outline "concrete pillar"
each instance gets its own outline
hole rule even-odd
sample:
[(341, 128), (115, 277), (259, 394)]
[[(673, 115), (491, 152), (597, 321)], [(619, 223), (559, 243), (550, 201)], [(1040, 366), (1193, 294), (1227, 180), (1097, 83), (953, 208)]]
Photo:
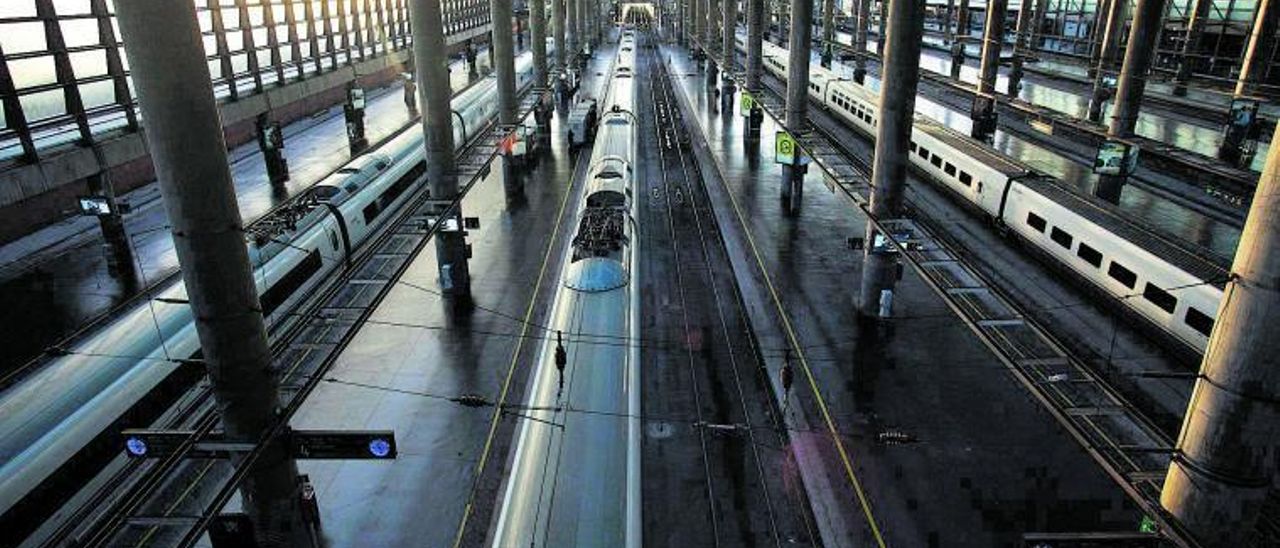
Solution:
[(713, 46), (714, 42), (716, 12), (715, 5), (715, 0), (703, 0), (703, 15), (701, 40), (705, 45), (708, 49)]
[[(1280, 368), (1275, 367), (1275, 356), (1280, 355), (1280, 275), (1280, 231), (1274, 219), (1280, 218), (1280, 150), (1273, 148), (1262, 171), (1222, 301), (1161, 495), (1161, 505), (1175, 517), (1205, 546), (1244, 546), (1247, 535), (1253, 531), (1262, 503), (1272, 484), (1280, 451), (1280, 402)], [(1272, 142), (1280, 138), (1278, 129)]]
[(1032, 52), (1041, 46), (1042, 31), (1048, 5), (1048, 0), (1036, 0), (1035, 11), (1032, 20), (1031, 31), (1029, 41), (1029, 48)]
[[(1103, 51), (1103, 46), (1106, 36), (1105, 30), (1108, 23), (1108, 18), (1112, 8), (1117, 3), (1113, 0), (1099, 0), (1089, 31), (1088, 54), (1089, 52), (1088, 78), (1093, 79), (1096, 72), (1100, 57)], [(1084, 7), (1082, 3), (1081, 12), (1082, 19)], [(1120, 0), (1127, 5), (1129, 0)]]
[(546, 42), (547, 36), (545, 14), (545, 0), (529, 0), (528, 7), (530, 13), (529, 20), (534, 68), (534, 81), (537, 86), (546, 85), (548, 74)]
[[(997, 128), (995, 108), (996, 83), (999, 72), (1000, 56), (1003, 44), (1004, 24), (1007, 0), (988, 0), (981, 55), (979, 80), (976, 87), (977, 94), (971, 109), (970, 115), (972, 122), (970, 135), (976, 139), (990, 142)], [(958, 72), (953, 65), (953, 74)]]
[(722, 65), (723, 78), (722, 87), (722, 98), (727, 106), (726, 111), (730, 111), (734, 94), (734, 84), (731, 78), (736, 62), (736, 28), (738, 5), (738, 0), (723, 0), (723, 12), (722, 53), (723, 60)]
[(566, 0), (551, 0), (553, 8), (552, 21), (555, 38), (555, 71), (563, 71), (566, 67), (566, 61), (569, 49), (567, 41), (567, 29)]
[(944, 33), (944, 44), (949, 44), (955, 39), (955, 32), (953, 24), (955, 5), (955, 0), (947, 0), (947, 4), (944, 17), (942, 23), (942, 29)]
[[(704, 37), (706, 47), (711, 48), (719, 45), (719, 31), (721, 13), (720, 10), (720, 4), (718, 0), (707, 0), (707, 18), (706, 33)], [(706, 74), (706, 83), (708, 92), (712, 92), (716, 88), (717, 78), (717, 72), (716, 65), (708, 60)]]
[(1101, 119), (1103, 108), (1111, 93), (1110, 89), (1106, 82), (1106, 78), (1114, 73), (1114, 66), (1120, 43), (1119, 38), (1123, 31), (1128, 2), (1124, 0), (1119, 0), (1110, 3), (1110, 9), (1107, 16), (1100, 52), (1093, 70), (1093, 88), (1087, 114), (1087, 120), (1098, 123)]
[(853, 40), (853, 48), (856, 52), (854, 74), (855, 81), (860, 84), (864, 83), (866, 71), (867, 42), (870, 20), (871, 0), (855, 0), (857, 4), (857, 20)]
[(1007, 90), (1007, 95), (1013, 98), (1019, 97), (1020, 83), (1023, 76), (1023, 57), (1027, 52), (1029, 44), (1030, 28), (1033, 24), (1032, 17), (1034, 9), (1028, 0), (1022, 0), (1019, 9), (1015, 32), (1015, 39)]
[[(1147, 76), (1154, 55), (1156, 39), (1159, 33), (1166, 0), (1138, 0), (1118, 83), (1116, 99), (1108, 135), (1117, 138), (1127, 138), (1133, 135), (1139, 113)], [(1124, 4), (1123, 0), (1114, 0), (1118, 4)]]
[(1192, 57), (1198, 52), (1200, 39), (1208, 18), (1208, 12), (1213, 0), (1194, 0), (1193, 8), (1191, 12), (1177, 69), (1174, 79), (1175, 86), (1172, 93), (1176, 96), (1185, 96), (1187, 91), (1186, 85), (1192, 73), (1193, 68), (1196, 64)]
[(706, 24), (705, 19), (704, 10), (705, 0), (689, 0), (690, 4), (691, 28), (693, 40), (695, 43), (695, 57), (703, 48), (703, 38), (704, 28)]
[(970, 11), (969, 0), (959, 0), (960, 3), (956, 26), (956, 35), (951, 47), (951, 56), (950, 75), (952, 79), (959, 80), (961, 69), (964, 66), (967, 56), (965, 47), (969, 38), (969, 23)]
[(490, 48), (493, 53), (495, 74), (497, 79), (498, 103), (498, 121), (500, 125), (514, 125), (516, 113), (514, 51), (513, 37), (511, 31), (513, 13), (511, 0), (490, 0), (492, 26)]
[[(792, 0), (790, 13), (789, 62), (785, 105), (787, 129), (794, 134), (804, 133), (808, 127), (807, 112), (809, 73), (810, 64), (813, 0)], [(793, 210), (798, 207), (802, 188), (804, 168), (784, 164), (781, 188), (781, 196), (785, 206)]]
[(977, 87), (977, 92), (981, 94), (994, 94), (996, 82), (999, 71), (999, 62), (1003, 43), (1004, 27), (1004, 21), (1006, 13), (1007, 0), (989, 0), (987, 6), (980, 66), (980, 77)]
[[(1139, 113), (1147, 75), (1154, 53), (1155, 45), (1163, 15), (1165, 0), (1138, 0), (1117, 88), (1116, 98), (1107, 137), (1114, 139), (1124, 139), (1133, 136)], [(1117, 204), (1127, 177), (1103, 175), (1098, 178), (1095, 196)], [(1113, 0), (1117, 4), (1123, 4), (1125, 0)]]
[[(498, 123), (503, 132), (515, 130), (517, 109), (515, 81), (514, 47), (512, 34), (504, 29), (510, 28), (512, 17), (512, 4), (510, 0), (490, 0), (491, 18), (494, 23), (491, 32), (491, 49), (494, 54), (494, 68), (497, 82), (498, 100)], [(503, 152), (501, 162), (503, 183), (507, 192), (519, 192), (519, 179), (512, 171), (513, 162), (509, 150)]]
[[(194, 4), (167, 0), (132, 0), (116, 4), (116, 13), (146, 129), (147, 138), (203, 354), (227, 439), (255, 443), (272, 423), (279, 406), (277, 377), (271, 367), (271, 354), (228, 163), (224, 138)], [(261, 547), (309, 547), (310, 538), (300, 512), (296, 465), (284, 443), (275, 442), (266, 449), (241, 487), (246, 512), (252, 517)]]
[(1243, 60), (1235, 91), (1235, 97), (1248, 96), (1253, 91), (1251, 88), (1263, 79), (1272, 60), (1271, 55), (1274, 49), (1278, 23), (1280, 19), (1280, 6), (1276, 6), (1276, 0), (1260, 0), (1255, 15), (1253, 28)]
[[(762, 48), (766, 0), (747, 0), (747, 42), (746, 85), (751, 94), (758, 95), (762, 90)], [(758, 140), (763, 114), (762, 108), (755, 104), (748, 119), (748, 130), (744, 136), (746, 140), (752, 141)]]
[[(890, 4), (889, 39), (883, 64), (881, 99), (878, 111), (876, 146), (873, 159), (871, 184), (873, 189), (868, 212), (874, 219), (891, 219), (899, 216), (904, 192), (915, 100), (917, 89), (925, 7), (924, 1), (895, 1)], [(859, 304), (861, 316), (870, 317), (886, 317), (891, 315), (892, 292), (898, 278), (899, 266), (897, 255), (887, 246), (876, 246), (877, 229), (867, 222)]]
[(835, 22), (834, 18), (835, 10), (835, 0), (824, 0), (823, 5), (822, 21), (823, 25), (822, 29), (823, 31), (822, 66), (830, 68), (833, 60), (835, 36)]
[(747, 6), (746, 21), (747, 25), (746, 44), (747, 55), (746, 62), (746, 73), (745, 80), (748, 91), (755, 93), (762, 88), (761, 77), (763, 68), (762, 63), (762, 48), (765, 20), (765, 5), (768, 0), (747, 0)]
[(566, 26), (566, 41), (568, 50), (566, 53), (568, 66), (576, 68), (578, 63), (578, 53), (581, 47), (577, 12), (578, 4), (578, 0), (565, 0), (567, 21)]
[[(441, 10), (441, 0), (410, 0), (414, 53), (421, 81), (419, 89), (424, 107), (423, 124), (427, 165), (426, 173), (432, 199), (449, 200), (458, 196), (458, 184), (455, 171), (453, 132), (453, 117), (450, 105), (451, 96)], [(459, 208), (456, 229), (440, 231), (435, 237), (440, 281), (444, 294), (452, 296), (469, 296), (470, 279), (466, 255), (466, 246), (461, 229), (461, 212)]]
[[(1261, 82), (1271, 62), (1270, 56), (1274, 47), (1277, 21), (1280, 11), (1274, 4), (1274, 0), (1266, 0), (1258, 5), (1249, 42), (1245, 50), (1241, 69), (1234, 92), (1234, 99), (1250, 98), (1254, 86)], [(1256, 110), (1250, 123), (1238, 123), (1234, 114), (1227, 120), (1217, 154), (1218, 159), (1237, 167), (1246, 168), (1251, 164), (1253, 147), (1247, 146), (1250, 141), (1257, 139), (1258, 125)]]
[(878, 56), (883, 59), (886, 40), (886, 34), (888, 15), (888, 6), (889, 0), (880, 0), (879, 5), (879, 19), (880, 23), (879, 30), (879, 38), (876, 50)]

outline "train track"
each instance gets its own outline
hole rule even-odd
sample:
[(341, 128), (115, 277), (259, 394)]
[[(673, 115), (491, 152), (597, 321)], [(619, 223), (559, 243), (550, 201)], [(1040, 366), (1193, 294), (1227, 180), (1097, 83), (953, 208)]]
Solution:
[[(782, 431), (778, 413), (770, 413), (771, 424), (758, 425), (753, 421), (742, 368), (756, 375), (767, 375), (752, 337), (745, 335), (729, 308), (737, 306), (737, 296), (725, 294), (716, 278), (717, 264), (713, 259), (712, 249), (721, 243), (715, 220), (708, 215), (709, 202), (700, 186), (701, 176), (696, 161), (690, 158), (685, 148), (689, 139), (673, 94), (672, 84), (656, 49), (648, 58), (650, 90), (656, 120), (654, 130), (661, 163), (661, 182), (652, 195), (659, 198), (665, 211), (681, 313), (680, 322), (690, 339), (685, 346), (684, 359), (689, 369), (689, 387), (696, 410), (695, 428), (698, 432), (711, 514), (710, 524), (716, 545), (737, 543), (722, 528), (727, 519), (718, 503), (728, 490), (749, 488), (747, 481), (735, 486), (720, 487), (712, 470), (712, 458), (732, 459), (730, 453), (740, 447), (749, 453), (750, 465), (758, 477), (769, 542), (776, 546), (784, 544), (760, 446), (765, 443), (757, 438), (765, 431)], [(714, 311), (711, 326), (700, 325), (689, 309), (690, 294), (696, 292), (709, 299)], [(717, 437), (741, 437), (744, 443), (721, 442), (717, 455)], [(699, 378), (705, 376), (713, 394), (706, 394)], [(711, 347), (715, 338), (720, 340), (719, 349)], [(743, 340), (749, 341), (744, 349), (736, 347)], [(735, 405), (725, 400), (725, 395), (737, 400)], [(727, 363), (717, 363), (720, 354)], [(695, 342), (703, 347), (695, 353)], [(768, 378), (758, 380), (767, 387)], [(650, 35), (647, 39), (655, 42), (657, 37)]]

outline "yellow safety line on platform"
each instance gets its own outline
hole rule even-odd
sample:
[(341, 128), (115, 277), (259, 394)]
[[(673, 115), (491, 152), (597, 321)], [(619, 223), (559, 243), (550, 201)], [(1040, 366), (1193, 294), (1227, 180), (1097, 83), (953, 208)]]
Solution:
[[(507, 397), (521, 350), (531, 325), (531, 321), (540, 288), (543, 282), (548, 264), (557, 239), (569, 198), (572, 194), (577, 171), (577, 162), (574, 160), (570, 184), (566, 189), (560, 205), (553, 231), (547, 245), (533, 292), (522, 321), (523, 326), (514, 349), (500, 395), (496, 403), (492, 420), (475, 476), (477, 481), (483, 473), (488, 460), (498, 425), (503, 414), (503, 405)], [(473, 487), (470, 493), (461, 518), (453, 546), (456, 548), (460, 547), (468, 520), (474, 508), (474, 500), (475, 492)]]
[[(853, 470), (850, 458), (811, 371), (801, 345), (796, 335), (749, 228), (741, 211), (737, 201), (725, 178), (722, 175), (718, 177), (728, 196), (754, 256), (787, 334), (788, 338), (796, 353), (811, 389), (814, 394), (824, 421), (834, 441), (846, 474), (854, 489), (860, 505), (879, 548), (885, 548), (886, 544), (874, 517), (867, 497)], [(719, 163), (715, 161), (718, 172), (722, 172)], [(714, 162), (714, 154), (708, 149)]]

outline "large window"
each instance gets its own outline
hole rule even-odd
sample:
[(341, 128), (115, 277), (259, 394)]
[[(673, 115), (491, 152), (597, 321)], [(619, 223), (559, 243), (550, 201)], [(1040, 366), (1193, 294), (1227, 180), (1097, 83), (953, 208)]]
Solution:
[[(80, 144), (116, 132), (137, 130), (139, 122), (128, 73), (129, 66), (114, 17), (114, 3), (124, 0), (0, 0), (0, 76), (8, 74), (13, 86), (0, 85), (0, 163), (21, 159), (36, 161), (45, 151)], [(408, 0), (186, 0), (194, 3), (215, 94), (221, 100), (233, 100), (281, 83), (301, 79), (394, 50), (409, 47)], [(488, 25), (488, 0), (447, 0), (443, 6), (449, 35)]]

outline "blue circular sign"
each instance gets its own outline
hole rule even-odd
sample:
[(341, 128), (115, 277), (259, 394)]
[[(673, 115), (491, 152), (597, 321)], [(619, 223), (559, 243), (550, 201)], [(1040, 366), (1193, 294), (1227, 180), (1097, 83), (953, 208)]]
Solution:
[(135, 437), (129, 437), (126, 441), (126, 448), (129, 453), (135, 456), (140, 457), (145, 456), (148, 449), (147, 444), (141, 438)]
[(380, 438), (375, 438), (369, 442), (368, 447), (369, 450), (372, 455), (379, 458), (385, 458), (390, 454), (391, 446), (387, 440)]

